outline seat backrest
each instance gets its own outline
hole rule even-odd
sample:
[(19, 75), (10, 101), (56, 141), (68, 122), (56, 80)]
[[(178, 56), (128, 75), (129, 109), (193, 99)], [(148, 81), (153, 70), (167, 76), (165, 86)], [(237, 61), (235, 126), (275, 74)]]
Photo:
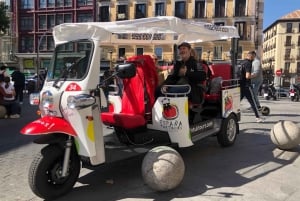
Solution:
[(144, 98), (144, 75), (143, 71), (141, 67), (137, 67), (137, 71), (135, 76), (131, 78), (125, 79), (123, 79), (123, 90), (121, 102), (122, 107), (120, 113), (133, 114), (144, 115), (145, 111)]
[(224, 64), (220, 63), (218, 64), (213, 64), (209, 65), (209, 66), (211, 73), (211, 78), (220, 77), (222, 77), (223, 80), (227, 80), (232, 79), (232, 71), (231, 64), (227, 63)]
[(138, 73), (145, 75), (144, 77), (143, 75), (143, 85), (142, 89), (145, 89), (145, 97), (149, 103), (148, 107), (152, 108), (155, 102), (155, 89), (157, 88), (158, 84), (158, 79), (157, 70), (152, 58), (151, 57), (150, 55), (136, 55), (138, 56), (133, 56), (127, 59), (128, 62), (134, 62), (142, 71)]

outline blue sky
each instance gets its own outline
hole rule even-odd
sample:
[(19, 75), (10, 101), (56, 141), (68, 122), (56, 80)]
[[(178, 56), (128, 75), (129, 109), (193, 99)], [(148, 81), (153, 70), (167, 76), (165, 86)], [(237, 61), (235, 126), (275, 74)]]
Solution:
[(279, 19), (283, 16), (293, 11), (300, 9), (300, 0), (264, 0), (264, 10), (263, 29), (265, 29), (266, 28), (278, 19)]

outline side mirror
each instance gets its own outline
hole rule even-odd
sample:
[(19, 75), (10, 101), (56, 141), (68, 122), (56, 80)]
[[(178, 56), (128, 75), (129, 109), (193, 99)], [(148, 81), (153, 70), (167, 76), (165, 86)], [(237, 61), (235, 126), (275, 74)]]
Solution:
[(119, 77), (123, 79), (126, 78), (130, 78), (135, 76), (136, 74), (136, 67), (134, 63), (126, 63), (124, 64), (120, 64), (115, 67), (116, 72), (118, 76)]

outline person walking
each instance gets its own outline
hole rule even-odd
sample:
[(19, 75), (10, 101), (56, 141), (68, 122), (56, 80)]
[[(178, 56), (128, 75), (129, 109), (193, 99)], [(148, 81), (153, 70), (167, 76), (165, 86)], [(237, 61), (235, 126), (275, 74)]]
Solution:
[(24, 73), (23, 73), (19, 71), (21, 70), (17, 69), (12, 73), (11, 77), (12, 75), (12, 81), (14, 81), (15, 92), (16, 92), (15, 100), (19, 100), (19, 103), (22, 104), (23, 104), (23, 91), (25, 87), (25, 77)]
[(259, 123), (264, 121), (264, 119), (260, 117), (257, 105), (255, 100), (255, 96), (253, 90), (251, 80), (252, 67), (252, 63), (256, 55), (255, 52), (251, 51), (249, 52), (248, 52), (246, 60), (242, 63), (240, 71), (240, 80), (241, 96), (241, 100), (245, 97), (246, 97), (251, 106), (251, 107), (255, 114), (256, 118), (256, 122), (258, 122)]
[(262, 85), (263, 81), (263, 74), (260, 60), (258, 58), (255, 51), (252, 51), (252, 53), (254, 56), (255, 57), (252, 63), (251, 81), (253, 88), (254, 97), (256, 102), (257, 107), (259, 111), (261, 107), (258, 97), (258, 93), (261, 85)]

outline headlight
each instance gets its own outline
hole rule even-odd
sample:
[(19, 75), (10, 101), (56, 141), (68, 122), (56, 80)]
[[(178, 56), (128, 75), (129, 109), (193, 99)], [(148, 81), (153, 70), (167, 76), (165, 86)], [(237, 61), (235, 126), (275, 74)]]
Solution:
[(43, 115), (56, 116), (56, 114), (57, 114), (55, 110), (53, 94), (50, 91), (46, 91), (42, 93), (41, 102), (40, 108), (41, 112)]
[(82, 94), (74, 96), (70, 96), (67, 98), (67, 102), (68, 108), (72, 109), (76, 108), (77, 109), (82, 109), (93, 105), (97, 102), (96, 101), (95, 97), (92, 96), (87, 94)]

